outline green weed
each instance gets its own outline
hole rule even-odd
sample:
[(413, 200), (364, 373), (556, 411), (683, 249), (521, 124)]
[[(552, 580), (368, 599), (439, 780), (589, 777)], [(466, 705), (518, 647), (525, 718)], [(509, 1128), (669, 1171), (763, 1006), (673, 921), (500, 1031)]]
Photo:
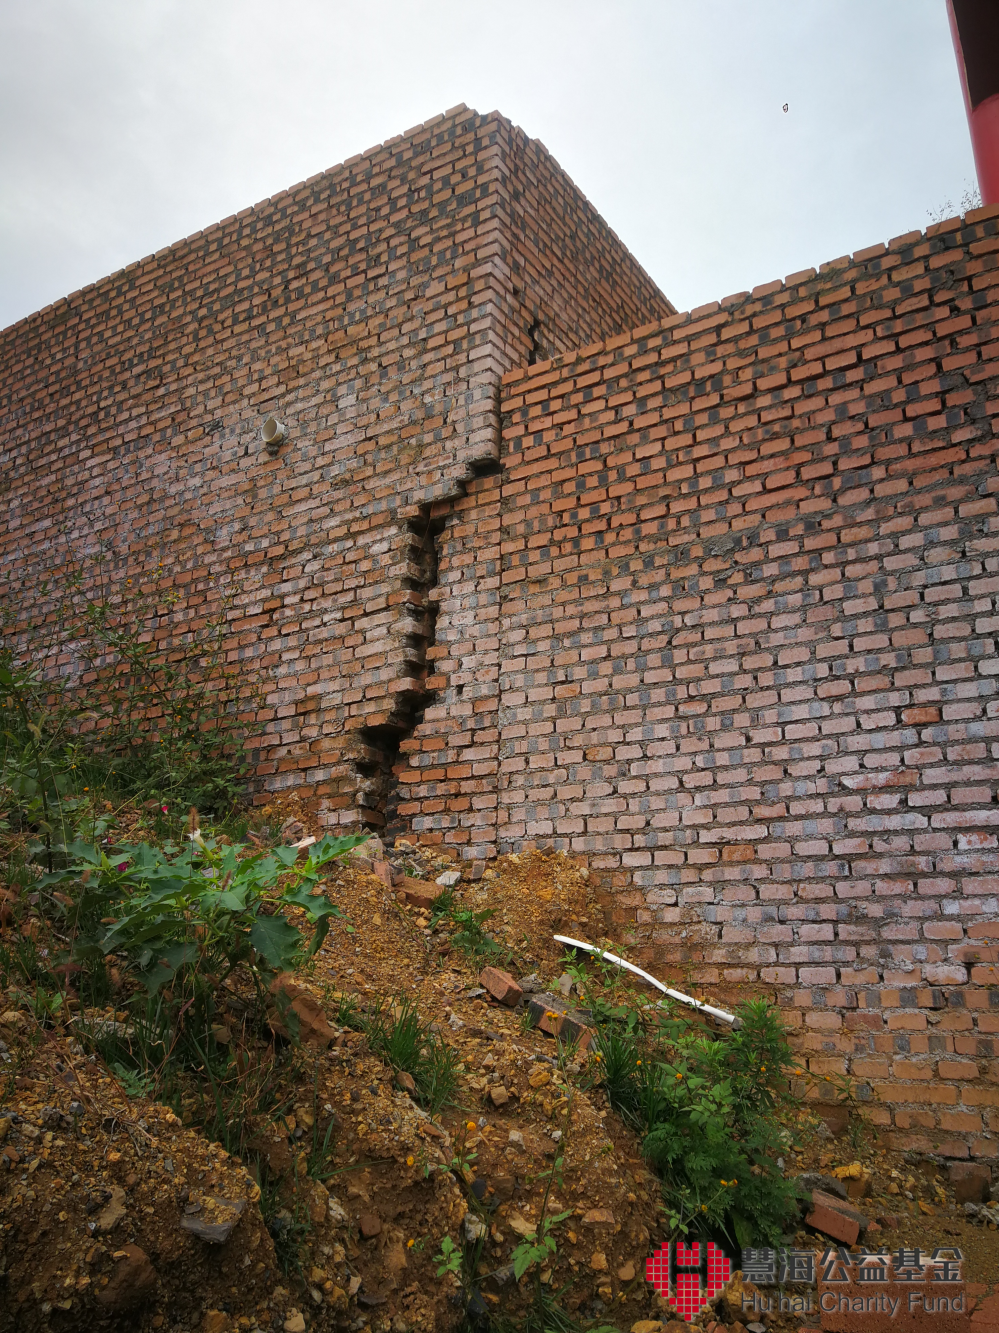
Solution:
[(762, 1001), (740, 1006), (741, 1027), (720, 1039), (707, 1035), (695, 1020), (635, 1010), (633, 1021), (599, 1022), (593, 1062), (613, 1108), (643, 1136), (643, 1152), (660, 1176), (671, 1228), (682, 1233), (722, 1229), (736, 1245), (752, 1244), (754, 1236), (772, 1242), (782, 1233), (794, 1207), (793, 1183), (785, 1181), (775, 1162), (786, 1146), (775, 1114), (789, 1099), (787, 1075), (794, 1062), (778, 1015)]
[(392, 1005), (380, 999), (366, 1018), (364, 1026), (371, 1048), (395, 1069), (408, 1073), (415, 1082), (419, 1099), (434, 1115), (452, 1099), (458, 1080), (458, 1055), (422, 1022), (414, 1005), (407, 997)]
[(129, 1098), (146, 1098), (151, 1095), (155, 1087), (156, 1080), (154, 1075), (150, 1073), (143, 1073), (118, 1063), (113, 1063), (109, 1066), (123, 1090)]
[(495, 909), (485, 909), (475, 912), (468, 909), (451, 910), (450, 916), (455, 928), (450, 938), (451, 944), (467, 957), (472, 963), (478, 963), (488, 959), (508, 959), (511, 955), (483, 930), (484, 923), (495, 915)]

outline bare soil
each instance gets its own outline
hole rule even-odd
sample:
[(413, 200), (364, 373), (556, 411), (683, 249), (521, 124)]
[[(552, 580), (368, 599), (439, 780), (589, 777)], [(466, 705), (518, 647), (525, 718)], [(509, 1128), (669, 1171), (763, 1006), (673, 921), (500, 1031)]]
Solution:
[[(460, 1285), (451, 1274), (438, 1278), (436, 1256), (446, 1235), (458, 1242), (481, 1221), (487, 1227), (473, 1284), (487, 1312), (516, 1320), (533, 1296), (534, 1274), (515, 1284), (508, 1270), (512, 1249), (539, 1220), (551, 1172), (563, 1156), (546, 1209), (571, 1214), (557, 1229), (558, 1254), (543, 1280), (575, 1318), (629, 1330), (637, 1321), (668, 1320), (667, 1305), (644, 1280), (645, 1260), (666, 1237), (658, 1185), (643, 1163), (637, 1138), (608, 1107), (584, 1051), (559, 1064), (554, 1042), (487, 996), (474, 997), (482, 964), (466, 957), (428, 914), (400, 900), (409, 880), (388, 884), (366, 864), (341, 862), (328, 878), (328, 894), (346, 913), (298, 981), (320, 1003), (334, 1032), (289, 1062), (283, 1117), (251, 1117), (253, 1157), (242, 1163), (164, 1107), (126, 1092), (112, 1074), (79, 1046), (68, 1023), (42, 1027), (12, 993), (0, 998), (0, 1037), (7, 1049), (0, 1076), (0, 1333), (115, 1328), (171, 1333), (369, 1329), (376, 1333), (457, 1329), (464, 1316)], [(553, 986), (563, 968), (555, 931), (600, 940), (607, 926), (586, 875), (568, 857), (534, 852), (502, 858), (478, 881), (440, 849), (398, 842), (390, 856), (396, 868), (432, 881), (445, 870), (460, 870), (459, 906), (497, 909), (486, 927), (506, 953), (490, 961)], [(871, 1194), (857, 1205), (882, 1220), (867, 1244), (961, 1245), (977, 1297), (984, 1298), (999, 1279), (999, 1233), (965, 1220), (942, 1168), (884, 1151), (866, 1127), (833, 1139), (808, 1107), (796, 1123), (807, 1146), (785, 1164), (789, 1174), (859, 1163), (871, 1179)], [(458, 1103), (431, 1119), (356, 1031), (338, 1022), (342, 996), (361, 1005), (410, 999), (461, 1059)], [(329, 1179), (309, 1178), (314, 1115), (333, 1128)], [(186, 1229), (192, 1221), (234, 1223), (228, 1239), (218, 1244)], [(802, 1319), (775, 1315), (768, 1326), (777, 1333), (800, 1327)], [(796, 1243), (820, 1246), (828, 1242), (803, 1227)], [(286, 1274), (277, 1249), (287, 1255), (291, 1235), (295, 1258)], [(263, 818), (284, 819), (290, 812), (277, 803)], [(305, 806), (290, 811), (314, 832)]]

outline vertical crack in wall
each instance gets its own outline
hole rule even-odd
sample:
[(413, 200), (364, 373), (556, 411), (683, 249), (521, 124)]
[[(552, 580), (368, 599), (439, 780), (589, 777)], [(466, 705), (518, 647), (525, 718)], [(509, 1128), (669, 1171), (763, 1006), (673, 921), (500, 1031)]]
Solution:
[(431, 505), (422, 505), (417, 517), (407, 522), (404, 532), (404, 561), (398, 619), (393, 626), (390, 659), (396, 670), (390, 712), (377, 723), (359, 729), (354, 764), (357, 775), (356, 801), (360, 825), (374, 832), (393, 834), (404, 830), (397, 817), (398, 797), (398, 771), (401, 741), (413, 735), (436, 694), (425, 686), (429, 672), (427, 654), (434, 645), (438, 607), (432, 596), (438, 582), (438, 541), (446, 522), (446, 515), (432, 516)]

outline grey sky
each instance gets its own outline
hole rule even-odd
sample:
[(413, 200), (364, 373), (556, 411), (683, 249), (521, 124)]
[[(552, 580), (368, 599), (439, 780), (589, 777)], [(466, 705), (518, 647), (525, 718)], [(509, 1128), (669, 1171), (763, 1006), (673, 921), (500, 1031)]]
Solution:
[(434, 0), (4, 0), (0, 11), (0, 326), (462, 101), (482, 112), (497, 108), (545, 144), (677, 306), (682, 310), (928, 224), (928, 211), (959, 198), (976, 179), (943, 0), (506, 0), (502, 4)]

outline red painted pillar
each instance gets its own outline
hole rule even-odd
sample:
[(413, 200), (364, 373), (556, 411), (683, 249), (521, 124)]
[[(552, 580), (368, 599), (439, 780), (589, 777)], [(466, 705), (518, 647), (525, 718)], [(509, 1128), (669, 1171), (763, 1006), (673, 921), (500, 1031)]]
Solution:
[(948, 0), (949, 19), (963, 90), (979, 184), (984, 205), (999, 204), (999, 0)]

